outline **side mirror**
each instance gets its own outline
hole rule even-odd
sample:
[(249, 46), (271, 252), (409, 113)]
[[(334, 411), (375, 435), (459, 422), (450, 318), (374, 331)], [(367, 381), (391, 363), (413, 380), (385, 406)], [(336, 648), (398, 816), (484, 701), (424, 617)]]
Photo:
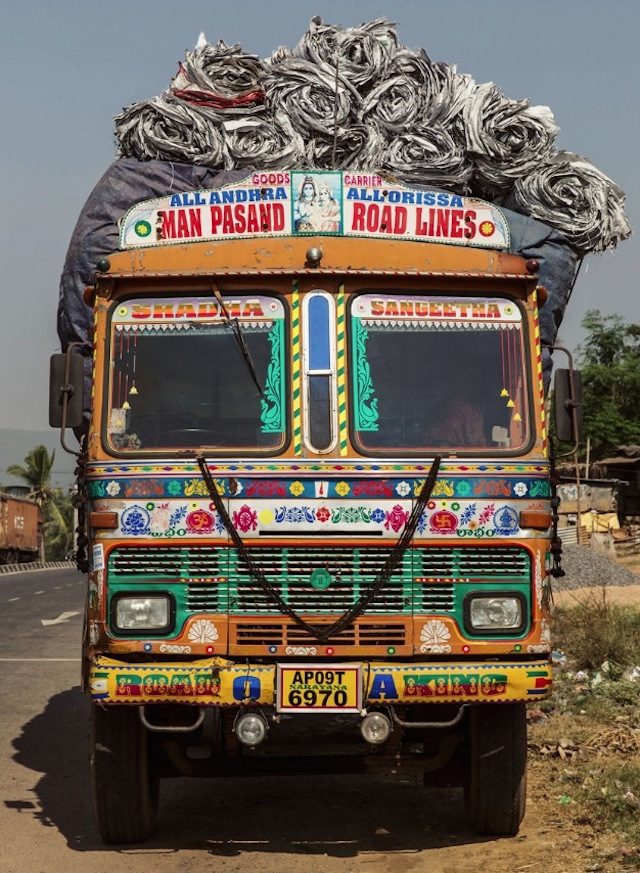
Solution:
[(83, 423), (84, 401), (84, 358), (79, 354), (74, 354), (74, 343), (65, 353), (52, 355), (50, 359), (49, 421), (50, 426), (61, 429), (78, 427)]
[(560, 369), (555, 371), (554, 382), (554, 407), (556, 434), (558, 440), (562, 442), (573, 443), (576, 449), (582, 435), (582, 389), (581, 372), (571, 369)]

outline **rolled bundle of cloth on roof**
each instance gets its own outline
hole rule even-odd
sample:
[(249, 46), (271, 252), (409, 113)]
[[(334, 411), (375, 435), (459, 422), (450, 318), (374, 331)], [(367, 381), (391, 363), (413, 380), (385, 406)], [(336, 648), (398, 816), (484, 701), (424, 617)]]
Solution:
[(177, 160), (224, 170), (264, 166), (286, 170), (304, 167), (364, 171), (388, 171), (405, 184), (425, 183), (499, 203), (558, 229), (578, 255), (612, 248), (632, 233), (624, 212), (624, 192), (586, 159), (555, 149), (558, 126), (548, 106), (532, 106), (528, 99), (511, 99), (493, 82), (477, 84), (473, 77), (444, 62), (434, 62), (423, 48), (412, 49), (400, 44), (395, 25), (381, 18), (354, 27), (326, 24), (316, 16), (294, 48), (279, 47), (264, 61), (237, 45), (209, 44), (202, 33), (192, 51), (188, 51), (166, 93), (127, 107), (115, 120), (119, 154), (141, 160)]
[(205, 112), (166, 93), (124, 110), (116, 119), (119, 134), (120, 152), (123, 157), (132, 157), (144, 160), (155, 160), (176, 161), (218, 168), (224, 166), (223, 137), (219, 123)]
[(614, 247), (631, 234), (631, 228), (625, 214), (624, 205), (625, 196), (622, 190), (585, 158), (566, 152), (558, 152), (540, 164), (526, 176), (517, 180), (505, 202), (512, 209), (526, 213), (558, 230), (573, 248), (580, 252), (601, 251)]
[(174, 96), (193, 104), (219, 110), (242, 109), (245, 113), (257, 110), (266, 101), (262, 81), (265, 65), (257, 56), (245, 53), (239, 45), (228, 46), (221, 40), (215, 47), (209, 44), (202, 33), (194, 50), (186, 53), (185, 60), (179, 66), (179, 71), (171, 84), (170, 89)]
[[(57, 328), (63, 346), (88, 337), (92, 316), (82, 297), (99, 257), (118, 247), (118, 222), (134, 203), (175, 192), (218, 187), (244, 178), (252, 170), (334, 169), (376, 174), (418, 188), (433, 188), (490, 200), (503, 208), (510, 230), (512, 252), (540, 261), (539, 278), (550, 298), (539, 314), (542, 345), (553, 346), (583, 255), (612, 248), (632, 234), (624, 209), (625, 193), (584, 157), (555, 149), (558, 127), (550, 108), (507, 97), (495, 83), (477, 84), (472, 76), (443, 61), (434, 62), (423, 48), (411, 49), (399, 43), (395, 25), (382, 18), (351, 28), (326, 24), (316, 17), (294, 48), (279, 47), (265, 60), (221, 41), (214, 46), (201, 34), (165, 92), (125, 108), (115, 119), (118, 158), (103, 176), (88, 199), (76, 225), (61, 278)], [(544, 351), (545, 375), (550, 373), (549, 353)]]
[(553, 145), (558, 129), (550, 109), (543, 106), (531, 107), (528, 100), (510, 100), (504, 97), (499, 88), (491, 83), (476, 86), (470, 93), (462, 111), (467, 152), (472, 157), (474, 165), (474, 189), (490, 197), (510, 189), (516, 179), (520, 179), (536, 168), (540, 161), (552, 153)]

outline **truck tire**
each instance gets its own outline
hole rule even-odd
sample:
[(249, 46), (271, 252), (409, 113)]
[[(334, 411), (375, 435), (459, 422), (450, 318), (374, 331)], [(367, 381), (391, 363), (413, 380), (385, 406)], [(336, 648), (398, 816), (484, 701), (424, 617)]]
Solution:
[(150, 753), (149, 735), (139, 719), (137, 707), (129, 706), (102, 707), (91, 705), (90, 768), (94, 809), (102, 840), (108, 844), (127, 844), (144, 842), (154, 829), (157, 815), (159, 781)]
[(518, 703), (488, 704), (475, 706), (470, 709), (470, 754), (468, 778), (465, 787), (465, 799), (469, 823), (478, 834), (489, 835), (516, 835), (525, 812), (526, 790), (527, 738), (525, 703)]

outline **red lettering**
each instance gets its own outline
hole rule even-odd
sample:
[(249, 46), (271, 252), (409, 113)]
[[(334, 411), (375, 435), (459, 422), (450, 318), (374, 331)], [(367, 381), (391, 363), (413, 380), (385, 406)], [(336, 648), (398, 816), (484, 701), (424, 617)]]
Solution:
[(175, 318), (197, 318), (195, 307), (190, 303), (182, 303), (178, 305), (175, 314)]
[(271, 215), (272, 204), (267, 203), (265, 204), (260, 204), (259, 209), (259, 218), (260, 230), (264, 232), (269, 232), (271, 229), (272, 220)]
[(163, 211), (162, 216), (161, 239), (176, 239), (175, 213), (173, 211)]
[(437, 225), (436, 236), (449, 237), (449, 224), (450, 214), (449, 210), (437, 210)]
[(242, 233), (251, 229), (247, 224), (245, 212), (245, 206), (242, 204), (236, 204), (233, 208), (233, 214), (235, 222), (232, 232), (237, 233)]
[(392, 207), (387, 204), (382, 208), (382, 212), (380, 218), (380, 230), (384, 231), (388, 233), (392, 232), (393, 228), (392, 213)]
[(155, 304), (153, 308), (153, 317), (157, 319), (168, 318), (173, 318), (173, 304)]
[(260, 231), (260, 226), (258, 220), (257, 212), (255, 206), (249, 206), (246, 224), (246, 231), (252, 233), (256, 233)]
[(131, 312), (132, 317), (138, 319), (149, 318), (151, 314), (151, 309), (149, 305), (145, 304), (133, 304)]
[(466, 226), (465, 236), (470, 239), (476, 236), (477, 229), (475, 221), (477, 216), (476, 212), (473, 210), (466, 210), (464, 218)]
[(195, 236), (202, 236), (202, 222), (199, 209), (178, 209), (177, 214), (178, 224), (177, 233), (175, 238), (180, 239), (190, 239)]
[(399, 235), (405, 233), (408, 225), (408, 212), (405, 206), (400, 206), (395, 208), (394, 214), (395, 218), (394, 223), (394, 233)]
[(463, 220), (464, 214), (462, 210), (458, 209), (453, 209), (451, 212), (451, 238), (461, 238), (463, 235), (463, 229), (461, 223)]
[(285, 211), (282, 203), (274, 203), (272, 207), (272, 231), (283, 231), (285, 227)]
[(231, 205), (225, 205), (223, 209), (223, 213), (222, 234), (232, 234), (234, 231), (233, 217)]
[(380, 211), (377, 204), (370, 204), (366, 216), (366, 228), (368, 232), (375, 232), (378, 228)]
[(218, 232), (218, 226), (222, 220), (222, 210), (220, 206), (210, 206), (211, 220), (211, 228), (214, 235)]
[(290, 174), (287, 172), (278, 172), (276, 173), (273, 172), (269, 173), (255, 173), (252, 178), (253, 185), (277, 185), (288, 184), (290, 180)]
[(181, 209), (177, 211), (177, 234), (178, 238), (187, 238), (190, 236), (188, 216), (186, 210)]
[(366, 208), (364, 203), (359, 202), (355, 202), (353, 208), (353, 217), (351, 231), (357, 231), (364, 232), (365, 229), (364, 222)]
[(256, 316), (257, 317), (264, 317), (264, 312), (261, 305), (259, 301), (247, 301), (244, 308), (243, 316), (246, 317)]

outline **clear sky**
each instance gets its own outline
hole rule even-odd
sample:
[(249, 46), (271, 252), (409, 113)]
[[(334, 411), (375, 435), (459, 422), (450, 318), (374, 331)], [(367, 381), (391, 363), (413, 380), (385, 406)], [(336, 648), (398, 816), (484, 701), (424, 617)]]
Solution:
[(627, 193), (627, 215), (636, 234), (613, 251), (586, 258), (559, 335), (571, 349), (585, 336), (579, 324), (588, 308), (623, 316), (627, 322), (640, 323), (640, 292), (633, 263), (640, 247), (640, 180), (638, 150), (640, 139), (640, 0), (360, 0), (245, 0), (136, 3), (114, 0), (107, 4), (91, 0), (23, 1), (3, 4), (0, 51), (3, 63), (1, 95), (2, 204), (0, 214), (1, 313), (0, 318), (0, 427), (43, 430), (48, 426), (48, 358), (59, 349), (55, 326), (59, 279), (69, 241), (78, 213), (92, 188), (115, 157), (114, 116), (131, 103), (157, 95), (167, 88), (186, 50), (192, 49), (201, 30), (212, 44), (220, 39), (266, 58), (279, 45), (294, 46), (318, 13), (326, 23), (353, 26), (382, 16), (396, 23), (400, 42), (412, 48), (424, 48), (432, 59), (456, 64), (459, 72), (471, 74), (477, 83), (494, 81), (508, 97), (551, 107), (560, 130), (555, 146), (584, 155)]

